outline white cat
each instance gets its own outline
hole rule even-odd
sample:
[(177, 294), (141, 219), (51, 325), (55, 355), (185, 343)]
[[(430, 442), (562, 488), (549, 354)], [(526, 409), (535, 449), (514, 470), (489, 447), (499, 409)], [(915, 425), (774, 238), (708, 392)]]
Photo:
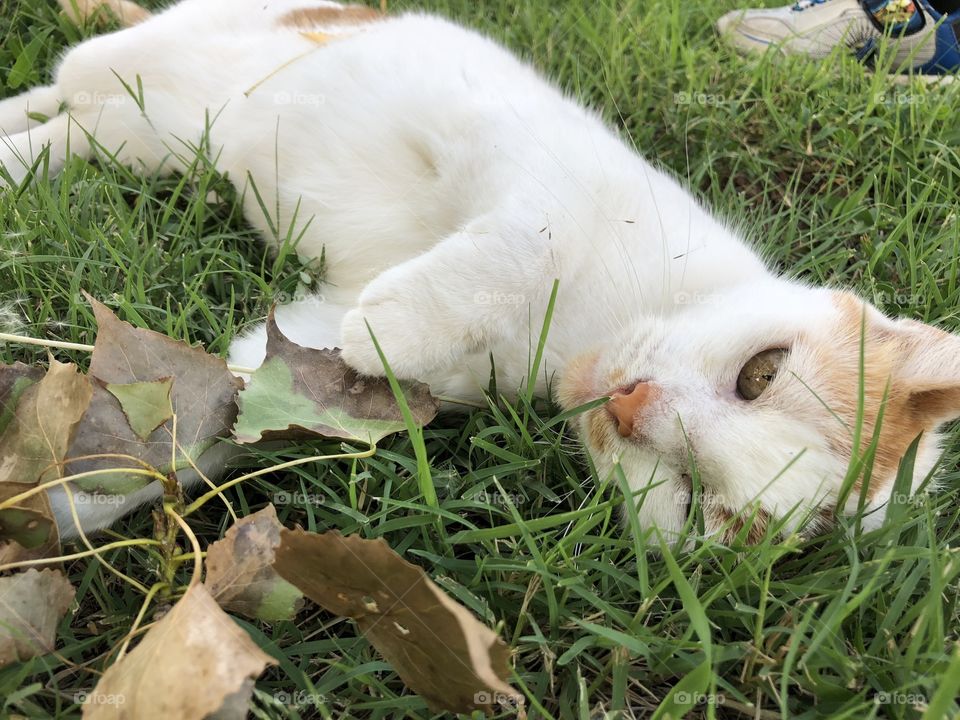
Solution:
[[(669, 175), (649, 165), (599, 119), (495, 42), (438, 17), (415, 13), (383, 18), (369, 9), (315, 0), (186, 0), (129, 28), (89, 40), (65, 53), (53, 84), (0, 103), (0, 162), (17, 181), (45, 145), (54, 171), (70, 152), (89, 156), (93, 142), (145, 173), (181, 171), (208, 130), (211, 156), (243, 193), (246, 217), (269, 240), (303, 231), (298, 252), (327, 260), (326, 285), (321, 295), (279, 308), (277, 321), (288, 336), (306, 346), (340, 346), (347, 363), (372, 376), (383, 372), (365, 323), (371, 327), (397, 375), (427, 381), (438, 394), (478, 399), (488, 380), (492, 352), (501, 388), (518, 389), (526, 380), (555, 278), (560, 289), (535, 390), (545, 393), (552, 378), (567, 409), (610, 395), (610, 403), (579, 415), (575, 425), (603, 477), (619, 464), (637, 498), (641, 525), (675, 533), (683, 529), (697, 475), (707, 532), (728, 537), (752, 521), (751, 539), (770, 521), (789, 515), (790, 530), (806, 517), (830, 519), (850, 460), (856, 423), (862, 318), (866, 343), (864, 445), (870, 440), (888, 381), (889, 393), (868, 498), (869, 525), (880, 524), (902, 452), (922, 430), (914, 487), (929, 473), (939, 454), (936, 427), (960, 413), (960, 339), (919, 322), (889, 319), (848, 292), (809, 286), (777, 276), (730, 226), (716, 219)], [(254, 367), (264, 358), (263, 328), (234, 343), (231, 361)], [(109, 4), (136, 21), (135, 5), (115, 0)], [(47, 123), (31, 124), (27, 111), (51, 115)], [(841, 512), (855, 510), (860, 493), (854, 490)], [(83, 521), (91, 527), (115, 518), (93, 515)], [(272, 212), (265, 218), (252, 185)], [(63, 526), (63, 497), (54, 497)]]

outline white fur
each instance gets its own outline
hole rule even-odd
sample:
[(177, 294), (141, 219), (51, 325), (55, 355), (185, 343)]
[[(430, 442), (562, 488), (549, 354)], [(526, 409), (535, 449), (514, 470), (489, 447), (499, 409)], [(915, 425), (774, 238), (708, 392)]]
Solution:
[[(19, 180), (40, 147), (48, 143), (54, 170), (70, 151), (85, 154), (96, 144), (146, 173), (182, 170), (208, 129), (211, 156), (243, 193), (245, 214), (268, 241), (304, 232), (297, 251), (309, 258), (324, 253), (329, 271), (322, 294), (278, 309), (278, 322), (286, 334), (304, 345), (342, 347), (345, 360), (365, 373), (382, 374), (381, 363), (368, 336), (368, 322), (398, 375), (427, 381), (440, 394), (478, 399), (489, 377), (489, 354), (494, 353), (501, 389), (519, 389), (527, 377), (554, 279), (560, 288), (541, 373), (533, 380), (541, 394), (573, 358), (590, 349), (599, 349), (596, 395), (610, 393), (604, 373), (620, 367), (629, 379), (654, 378), (665, 390), (642, 444), (611, 436), (615, 451), (594, 450), (601, 473), (609, 473), (618, 458), (635, 491), (660, 478), (641, 510), (642, 523), (677, 532), (684, 522), (677, 481), (688, 469), (687, 438), (703, 476), (723, 502), (736, 510), (759, 498), (776, 515), (835, 497), (846, 463), (830, 451), (820, 427), (791, 420), (791, 407), (749, 407), (732, 395), (739, 367), (757, 350), (830, 329), (835, 313), (826, 293), (777, 278), (737, 234), (713, 217), (669, 175), (649, 165), (598, 119), (498, 44), (470, 30), (429, 15), (405, 14), (351, 30), (320, 46), (295, 29), (274, 27), (277, 18), (311, 0), (186, 0), (140, 25), (88, 41), (65, 54), (53, 86), (0, 103), (0, 126), (7, 134), (0, 161)], [(230, 360), (253, 368), (263, 360), (263, 327), (234, 342)], [(70, 113), (33, 128), (25, 119), (26, 104), (48, 108), (65, 101)], [(933, 453), (927, 450), (918, 477), (933, 464)], [(251, 181), (271, 213), (263, 216)], [(132, 97), (119, 78), (143, 95)]]

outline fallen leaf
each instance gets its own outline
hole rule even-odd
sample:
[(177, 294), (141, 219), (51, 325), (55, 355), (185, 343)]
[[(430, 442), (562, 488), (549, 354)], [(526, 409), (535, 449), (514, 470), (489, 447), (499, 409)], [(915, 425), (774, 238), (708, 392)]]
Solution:
[[(35, 383), (24, 388), (20, 394), (11, 419), (0, 436), (0, 502), (8, 500), (43, 482), (64, 476), (62, 462), (71, 438), (90, 401), (92, 389), (87, 378), (78, 372), (76, 366), (51, 359), (48, 371)], [(38, 492), (8, 508), (0, 510), (0, 564), (49, 556), (57, 553), (60, 544), (46, 492)]]
[(75, 365), (61, 363), (51, 358), (49, 370), (37, 383), (23, 390), (14, 412), (14, 416), (0, 437), (0, 483), (10, 482), (34, 484), (59, 477), (57, 465), (65, 455), (71, 437), (91, 399), (91, 389), (87, 378), (80, 374)]
[(120, 384), (116, 383), (109, 383), (104, 388), (118, 400), (132, 430), (143, 440), (148, 440), (149, 435), (173, 416), (173, 410), (171, 402), (172, 378), (165, 378), (155, 381)]
[[(244, 681), (258, 677), (267, 665), (277, 664), (220, 608), (202, 584), (190, 588), (171, 610), (146, 633), (140, 643), (124, 658), (107, 669), (83, 706), (83, 717), (89, 720), (199, 720), (216, 711), (230, 698), (232, 707), (240, 705), (232, 695), (244, 687)], [(242, 703), (243, 712), (235, 717), (245, 718), (247, 703)]]
[(205, 584), (211, 595), (223, 609), (249, 617), (269, 621), (292, 619), (302, 604), (302, 592), (279, 576), (273, 568), (275, 549), (279, 545), (282, 526), (279, 522), (273, 504), (262, 510), (239, 520), (225, 533), (224, 538), (209, 546), (205, 560), (206, 570)]
[(19, 398), (25, 389), (40, 380), (45, 373), (41, 368), (29, 366), (18, 362), (11, 365), (0, 365), (0, 435), (2, 435), (13, 416)]
[[(98, 331), (89, 374), (101, 382), (94, 384), (93, 397), (69, 451), (68, 458), (105, 453), (114, 453), (132, 456), (164, 473), (189, 466), (185, 454), (195, 461), (222, 437), (227, 436), (236, 416), (235, 396), (242, 382), (231, 374), (222, 359), (150, 330), (140, 329), (120, 320), (104, 305), (88, 297), (98, 321)], [(172, 467), (172, 421), (165, 421), (143, 440), (131, 427), (123, 403), (106, 388), (137, 383), (156, 383), (173, 377), (170, 400), (176, 419), (177, 465)], [(88, 492), (125, 495), (151, 482), (149, 477), (116, 472), (110, 472), (76, 481), (75, 485)], [(141, 463), (121, 458), (99, 458), (71, 461), (68, 468), (72, 474), (97, 470), (142, 467)]]
[(395, 669), (406, 685), (423, 697), (433, 709), (459, 713), (486, 710), (502, 702), (521, 703), (520, 695), (508, 684), (510, 649), (493, 631), (478, 621), (468, 610), (445, 594), (420, 568), (404, 560), (381, 539), (367, 540), (355, 535), (344, 537), (337, 532), (319, 534), (283, 529), (274, 565), (277, 572), (330, 612), (355, 619), (359, 628)]
[[(59, 554), (60, 544), (56, 526), (46, 492), (38, 492), (19, 502), (15, 506), (0, 511), (0, 565), (53, 556)], [(31, 489), (34, 484), (20, 483), (0, 483), (0, 503)]]
[(48, 653), (53, 649), (56, 627), (74, 599), (75, 590), (61, 571), (52, 569), (37, 570), (32, 568), (27, 571), (0, 578), (0, 667)]
[[(340, 359), (339, 350), (320, 350), (303, 347), (287, 339), (278, 328), (271, 313), (267, 323), (267, 345), (265, 361), (253, 374), (237, 399), (240, 410), (233, 436), (241, 443), (250, 443), (262, 440), (299, 439), (314, 437), (338, 438), (366, 442), (375, 442), (388, 435), (405, 429), (403, 418), (387, 379), (360, 376)], [(423, 383), (401, 383), (416, 423), (424, 425), (435, 417), (440, 405)]]
[(22, 506), (21, 505), (0, 509), (0, 538), (12, 540), (28, 550), (34, 549), (43, 545), (48, 541), (54, 529), (52, 519), (46, 516), (42, 510)]

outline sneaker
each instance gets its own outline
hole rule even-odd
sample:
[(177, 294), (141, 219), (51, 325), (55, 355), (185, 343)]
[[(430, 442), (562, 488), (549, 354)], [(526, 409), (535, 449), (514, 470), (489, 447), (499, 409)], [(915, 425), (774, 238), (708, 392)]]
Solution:
[(960, 12), (946, 15), (933, 9), (927, 0), (798, 0), (793, 4), (777, 8), (730, 11), (716, 23), (720, 34), (739, 49), (748, 52), (763, 51), (772, 46), (785, 53), (804, 54), (817, 59), (825, 58), (838, 44), (848, 46), (861, 61), (870, 58), (884, 34), (898, 39), (894, 49), (894, 65), (916, 73), (937, 75), (953, 72), (960, 67), (960, 47), (953, 23), (960, 21)]

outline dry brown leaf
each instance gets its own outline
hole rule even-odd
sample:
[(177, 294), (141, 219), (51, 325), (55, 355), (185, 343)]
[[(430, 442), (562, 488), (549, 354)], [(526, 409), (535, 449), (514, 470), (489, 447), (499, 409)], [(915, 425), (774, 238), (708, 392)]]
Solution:
[(209, 546), (205, 560), (206, 570), (205, 584), (213, 598), (226, 610), (266, 621), (291, 619), (302, 604), (302, 595), (298, 589), (279, 576), (273, 568), (275, 549), (279, 545), (281, 525), (272, 504), (262, 510), (238, 520), (225, 534), (223, 538)]
[[(223, 360), (153, 331), (137, 328), (120, 320), (104, 305), (88, 297), (99, 325), (89, 374), (102, 382), (94, 383), (93, 398), (69, 450), (70, 458), (101, 453), (118, 453), (132, 456), (166, 473), (170, 468), (172, 453), (172, 421), (164, 422), (143, 441), (131, 428), (121, 403), (103, 384), (150, 383), (173, 377), (170, 399), (176, 420), (179, 467), (187, 467), (184, 452), (195, 461), (220, 438), (228, 435), (236, 417), (235, 396), (242, 383), (229, 372)], [(113, 472), (75, 483), (88, 492), (126, 494), (148, 483), (150, 478)], [(111, 468), (143, 467), (132, 460), (105, 458), (70, 462), (67, 469), (72, 473)]]
[(20, 396), (25, 389), (39, 381), (45, 373), (41, 368), (30, 366), (17, 362), (12, 365), (0, 365), (0, 434), (2, 434), (13, 417), (17, 402)]
[[(324, 437), (373, 442), (407, 427), (387, 379), (360, 376), (341, 360), (339, 350), (321, 350), (303, 347), (287, 339), (278, 328), (271, 313), (267, 322), (267, 346), (265, 361), (253, 374), (238, 398), (240, 412), (233, 434), (239, 442), (248, 443), (268, 440)], [(402, 387), (415, 422), (422, 426), (431, 421), (439, 411), (439, 404), (424, 383), (402, 382)]]
[[(58, 554), (60, 549), (59, 536), (46, 492), (38, 492), (18, 502), (16, 506), (0, 511), (0, 565), (54, 556)], [(0, 483), (0, 503), (29, 490), (34, 485), (17, 483)]]
[[(0, 366), (0, 448), (3, 448), (3, 438), (7, 427), (15, 417), (15, 410), (19, 400), (25, 390), (40, 380), (44, 374), (43, 369), (18, 363)], [(17, 543), (0, 541), (0, 565), (41, 556), (26, 549)], [(8, 483), (0, 486), (0, 502), (29, 489), (30, 484)], [(46, 497), (35, 497), (22, 502), (24, 509), (31, 511), (42, 511)], [(0, 526), (0, 536), (4, 535)]]
[(504, 681), (509, 677), (510, 649), (493, 631), (478, 621), (468, 610), (447, 596), (420, 568), (404, 560), (381, 539), (369, 540), (356, 536), (343, 537), (337, 531), (320, 534), (283, 529), (274, 567), (278, 573), (303, 591), (305, 595), (333, 613), (355, 619), (359, 628), (395, 669), (406, 685), (423, 697), (434, 710), (462, 713), (490, 709), (495, 702), (520, 702), (520, 694)]
[(79, 373), (76, 366), (51, 359), (49, 370), (40, 381), (24, 390), (17, 404), (13, 417), (0, 438), (0, 483), (9, 482), (33, 484), (58, 477), (57, 463), (63, 458), (75, 428), (90, 400), (91, 390), (88, 379)]
[(232, 619), (221, 610), (202, 584), (190, 588), (171, 610), (146, 633), (139, 645), (121, 660), (108, 668), (83, 706), (83, 717), (89, 720), (200, 720), (223, 706), (226, 699), (242, 688), (246, 680), (258, 677), (267, 665), (275, 664)]
[[(20, 395), (12, 417), (0, 437), (0, 502), (26, 491), (40, 482), (47, 481), (63, 476), (62, 461), (73, 434), (90, 401), (92, 389), (87, 378), (79, 373), (76, 366), (51, 359), (49, 370), (39, 381), (25, 388)], [(10, 508), (0, 510), (0, 563), (5, 563), (48, 556), (57, 552), (58, 546), (56, 527), (46, 493), (40, 492)]]
[(52, 569), (37, 570), (32, 568), (24, 572), (0, 578), (0, 667), (19, 661), (24, 661), (51, 651), (54, 645), (56, 627), (74, 599), (75, 590), (61, 571)]

